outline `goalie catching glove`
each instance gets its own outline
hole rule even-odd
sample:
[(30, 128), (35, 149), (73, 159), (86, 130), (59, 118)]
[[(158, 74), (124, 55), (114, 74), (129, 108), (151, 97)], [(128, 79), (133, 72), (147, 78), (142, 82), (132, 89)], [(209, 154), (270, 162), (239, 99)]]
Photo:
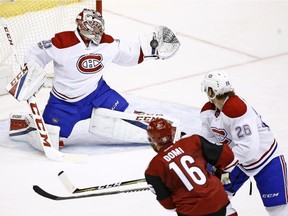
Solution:
[(144, 59), (159, 59), (159, 58), (163, 60), (167, 59), (171, 57), (176, 53), (180, 46), (180, 43), (176, 35), (172, 30), (167, 27), (163, 26), (157, 26), (154, 31), (148, 34), (140, 36), (141, 47), (144, 55)]
[(40, 89), (47, 80), (45, 71), (37, 64), (33, 62), (28, 62), (24, 67), (20, 73), (6, 86), (6, 90), (14, 97), (18, 100), (21, 101), (26, 101), (39, 91)]

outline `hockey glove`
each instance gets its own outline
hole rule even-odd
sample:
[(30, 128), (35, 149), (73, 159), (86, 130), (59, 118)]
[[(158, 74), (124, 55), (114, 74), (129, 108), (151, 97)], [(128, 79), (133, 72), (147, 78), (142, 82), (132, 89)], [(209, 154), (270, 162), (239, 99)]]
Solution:
[(230, 173), (224, 172), (221, 174), (221, 180), (220, 178), (222, 185), (226, 185), (231, 184), (230, 177)]

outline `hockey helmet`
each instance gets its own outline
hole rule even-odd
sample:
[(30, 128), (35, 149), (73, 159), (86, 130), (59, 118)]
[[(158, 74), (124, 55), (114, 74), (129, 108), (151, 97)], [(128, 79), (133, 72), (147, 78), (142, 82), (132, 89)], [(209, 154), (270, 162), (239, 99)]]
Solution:
[(209, 72), (205, 77), (201, 84), (202, 92), (204, 92), (208, 93), (208, 89), (211, 88), (215, 94), (213, 98), (210, 99), (214, 99), (217, 95), (222, 95), (226, 93), (234, 90), (232, 87), (230, 80), (226, 72), (216, 70), (218, 71)]
[(102, 15), (94, 10), (90, 9), (84, 9), (76, 18), (76, 23), (79, 30), (80, 34), (90, 39), (94, 44), (99, 45), (103, 34), (105, 29), (104, 22)]
[(152, 120), (149, 124), (148, 129), (147, 127), (148, 139), (150, 143), (162, 144), (173, 143), (173, 141), (175, 133), (175, 129), (171, 124), (170, 122), (164, 119), (160, 118), (158, 119)]

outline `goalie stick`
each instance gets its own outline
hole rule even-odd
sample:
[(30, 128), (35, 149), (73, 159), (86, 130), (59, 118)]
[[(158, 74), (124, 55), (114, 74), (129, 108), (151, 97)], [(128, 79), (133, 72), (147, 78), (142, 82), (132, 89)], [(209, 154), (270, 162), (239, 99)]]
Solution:
[[(40, 141), (43, 147), (45, 155), (50, 159), (58, 161), (84, 162), (86, 159), (86, 155), (79, 154), (75, 154), (63, 153), (57, 150), (52, 146), (50, 138), (44, 121), (41, 113), (36, 102), (36, 98), (34, 94), (33, 96), (28, 99), (27, 102), (32, 113), (33, 120), (36, 126)], [(17, 95), (18, 95), (20, 91), (24, 81), (27, 76), (28, 70), (25, 70), (20, 62), (14, 46), (14, 44), (6, 21), (4, 17), (2, 17), (1, 20), (9, 43), (17, 64), (18, 64), (20, 69), (20, 73), (6, 86), (6, 90), (13, 96), (17, 99)]]
[(138, 192), (143, 191), (149, 190), (149, 187), (131, 188), (132, 189), (117, 190), (104, 192), (98, 193), (94, 193), (86, 194), (75, 196), (58, 196), (47, 192), (37, 185), (34, 185), (33, 188), (34, 191), (41, 196), (46, 198), (58, 201), (60, 200), (64, 200), (75, 199), (92, 197), (110, 195), (124, 193)]
[(71, 182), (64, 171), (60, 171), (62, 172), (59, 172), (58, 176), (60, 180), (63, 185), (67, 190), (69, 192), (73, 194), (81, 193), (86, 192), (96, 191), (104, 189), (112, 188), (121, 186), (125, 186), (133, 184), (142, 183), (147, 181), (143, 178), (144, 179), (138, 179), (120, 182), (117, 182), (99, 186), (88, 187), (82, 188), (78, 188), (71, 183)]
[(50, 137), (47, 130), (46, 126), (37, 105), (35, 96), (32, 96), (28, 101), (29, 106), (32, 112), (32, 116), (35, 123), (39, 138), (43, 147), (45, 154), (49, 159), (59, 161), (68, 161), (80, 163), (85, 162), (86, 160), (87, 155), (81, 154), (79, 154), (63, 153), (57, 150), (52, 146)]

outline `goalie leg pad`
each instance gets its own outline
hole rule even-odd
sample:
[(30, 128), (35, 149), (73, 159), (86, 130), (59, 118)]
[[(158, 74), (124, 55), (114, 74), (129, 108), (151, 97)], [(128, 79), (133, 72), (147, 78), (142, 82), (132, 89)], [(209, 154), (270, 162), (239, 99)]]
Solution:
[[(18, 142), (25, 142), (29, 144), (34, 148), (42, 152), (44, 151), (41, 141), (39, 140), (39, 136), (37, 130), (36, 131), (36, 126), (30, 114), (28, 113), (19, 113), (15, 114), (10, 114), (10, 126), (9, 135), (10, 139), (11, 139)], [(59, 140), (59, 133), (60, 129), (58, 126), (50, 125), (46, 125), (53, 147), (58, 150), (60, 149), (58, 148), (64, 146), (63, 142)]]
[(98, 134), (122, 140), (129, 142), (148, 143), (147, 137), (147, 133), (146, 129), (150, 121), (156, 118), (163, 118), (172, 122), (172, 126), (175, 127), (176, 132), (175, 133), (174, 142), (178, 140), (180, 137), (181, 132), (179, 128), (180, 123), (177, 119), (162, 115), (163, 114), (148, 114), (141, 112), (132, 113), (116, 111), (103, 108), (94, 108), (92, 114), (92, 118), (91, 116), (89, 131), (94, 134)]
[[(91, 133), (96, 135), (100, 135), (113, 138), (118, 140), (122, 140), (128, 142), (145, 143), (149, 142), (147, 140), (147, 136), (146, 129), (147, 125), (140, 122), (135, 121), (135, 123), (139, 123), (142, 125), (134, 124), (133, 125), (134, 121), (119, 118), (115, 118), (112, 116), (106, 116), (104, 113), (103, 115), (97, 112), (99, 109), (102, 110), (103, 108), (99, 108), (97, 109), (93, 109), (92, 115), (90, 120), (89, 131)], [(122, 112), (110, 110), (109, 111), (117, 113), (121, 113)]]

